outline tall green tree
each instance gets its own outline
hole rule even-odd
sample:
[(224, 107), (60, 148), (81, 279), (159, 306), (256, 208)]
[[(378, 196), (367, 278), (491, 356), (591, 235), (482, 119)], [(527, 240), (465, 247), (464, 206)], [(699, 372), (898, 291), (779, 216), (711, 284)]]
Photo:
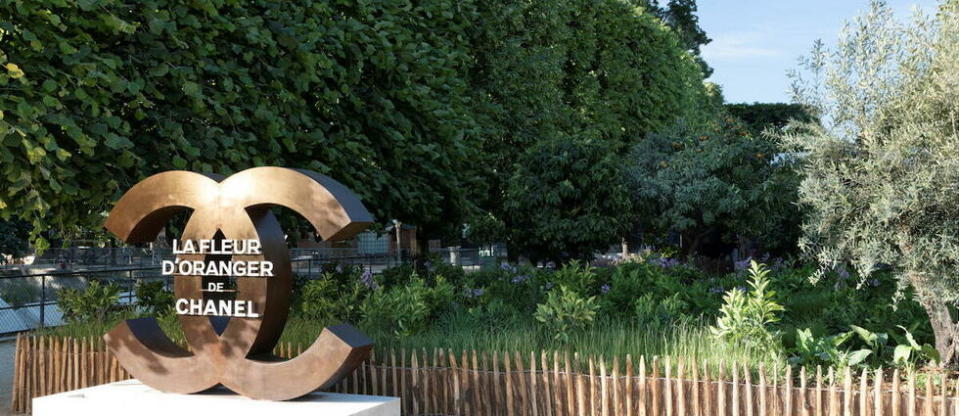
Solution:
[(565, 74), (566, 52), (570, 34), (567, 26), (572, 0), (518, 2), (506, 0), (481, 1), (477, 5), (477, 23), (470, 28), (473, 62), (469, 75), (471, 85), (476, 93), (475, 107), (482, 137), (480, 157), (485, 168), (483, 181), (475, 193), (476, 200), (484, 211), (477, 213), (470, 221), (475, 233), (486, 234), (500, 241), (505, 238), (502, 207), (506, 188), (513, 173), (517, 153), (546, 137), (552, 137), (562, 131), (569, 118), (569, 109), (565, 106), (561, 87)]
[(469, 84), (464, 76), (471, 61), (466, 29), (475, 22), (471, 3), (442, 0), (363, 2), (298, 1), (294, 2), (217, 0), (198, 2), (178, 0), (113, 1), (12, 0), (0, 3), (0, 186), (0, 216), (30, 219), (35, 236), (47, 228), (80, 225), (98, 229), (104, 213), (125, 189), (148, 175), (171, 168), (228, 174), (251, 166), (278, 165), (313, 169), (334, 177), (358, 193), (379, 219), (397, 218), (430, 229), (458, 223), (469, 206), (479, 139), (471, 112)]
[(485, 2), (477, 7), (482, 20), (493, 24), (473, 27), (475, 58), (471, 81), (478, 92), (485, 165), (489, 167), (480, 200), (484, 212), (472, 223), (476, 226), (486, 225), (505, 232), (506, 241), (521, 241), (529, 231), (523, 228), (525, 222), (513, 223), (507, 206), (523, 203), (507, 199), (518, 173), (529, 168), (518, 162), (518, 155), (546, 140), (588, 140), (602, 143), (606, 152), (619, 154), (650, 132), (670, 126), (679, 115), (690, 112), (703, 89), (702, 75), (692, 55), (685, 51), (678, 36), (645, 7), (635, 7), (617, 0), (590, 1), (580, 0), (564, 0), (555, 2)]
[(29, 224), (21, 220), (4, 221), (0, 219), (0, 264), (5, 263), (8, 255), (11, 259), (16, 259), (26, 255), (29, 250), (29, 240), (30, 228)]
[[(682, 235), (682, 255), (725, 255), (732, 247), (755, 248), (766, 252), (789, 253), (795, 246), (799, 229), (799, 213), (796, 205), (798, 178), (789, 160), (777, 156), (780, 144), (771, 138), (751, 135), (745, 125), (727, 114), (718, 112), (711, 121), (702, 124), (682, 122), (662, 132), (649, 135), (631, 150), (628, 162), (628, 181), (639, 225), (645, 235), (653, 237), (675, 232)], [(750, 247), (754, 241), (759, 247)]]
[(510, 234), (510, 246), (526, 254), (534, 261), (551, 260), (558, 264), (577, 259), (590, 260), (595, 252), (606, 249), (628, 229), (633, 214), (623, 180), (622, 161), (615, 152), (610, 152), (606, 141), (560, 137), (540, 141), (519, 155), (517, 168), (508, 187), (505, 207), (507, 223), (515, 227), (516, 231)]
[(959, 3), (953, 0), (943, 4), (934, 20), (919, 15), (910, 23), (899, 22), (885, 3), (875, 0), (867, 13), (846, 25), (834, 50), (817, 44), (801, 71), (794, 73), (794, 89), (797, 102), (817, 109), (823, 125), (807, 123), (786, 137), (802, 161), (803, 180), (800, 189), (800, 200), (809, 210), (802, 247), (818, 257), (826, 269), (848, 261), (865, 277), (881, 266), (892, 267), (904, 288), (911, 286), (929, 317), (934, 332), (936, 347), (944, 364), (956, 365), (959, 342), (959, 325), (955, 313), (959, 300), (959, 77)]
[(659, 0), (640, 0), (648, 1), (649, 5), (664, 22), (677, 33), (684, 48), (693, 53), (699, 64), (705, 77), (709, 77), (714, 70), (701, 58), (701, 46), (708, 44), (711, 40), (699, 25), (699, 20), (696, 14), (698, 10), (695, 0), (668, 0), (665, 5), (660, 5)]

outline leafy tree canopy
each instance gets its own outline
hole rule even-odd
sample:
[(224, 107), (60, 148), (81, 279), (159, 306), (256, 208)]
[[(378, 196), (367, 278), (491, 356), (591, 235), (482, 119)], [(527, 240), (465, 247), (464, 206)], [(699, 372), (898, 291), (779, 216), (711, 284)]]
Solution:
[(755, 102), (750, 104), (746, 103), (725, 104), (724, 109), (730, 114), (743, 122), (754, 136), (760, 135), (768, 128), (776, 130), (784, 128), (793, 120), (802, 123), (815, 121), (811, 108), (795, 103), (761, 103)]
[(470, 64), (469, 45), (463, 32), (475, 16), (470, 4), (439, 0), (420, 2), (237, 1), (223, 0), (196, 2), (175, 0), (115, 1), (16, 0), (0, 3), (0, 100), (0, 215), (25, 217), (33, 223), (35, 236), (45, 229), (79, 224), (98, 228), (103, 214), (126, 188), (150, 174), (173, 168), (227, 174), (253, 166), (274, 165), (308, 168), (330, 175), (357, 192), (379, 219), (396, 218), (428, 227), (456, 223), (467, 208), (474, 151), (479, 144), (470, 110), (469, 86), (462, 75)]
[(648, 7), (666, 24), (676, 32), (684, 49), (692, 52), (700, 66), (705, 77), (709, 77), (714, 70), (700, 57), (701, 47), (712, 41), (699, 25), (696, 13), (698, 9), (695, 0), (669, 0), (662, 6), (659, 0), (638, 0), (639, 3)]
[(30, 228), (29, 224), (21, 220), (4, 221), (0, 219), (0, 264), (5, 263), (5, 257), (9, 256), (14, 259), (21, 257), (27, 254), (29, 250), (29, 240)]
[[(554, 142), (561, 137), (588, 138), (607, 152), (620, 153), (649, 133), (668, 127), (679, 117), (692, 117), (702, 110), (697, 105), (706, 94), (702, 74), (693, 56), (685, 50), (680, 38), (646, 7), (634, 7), (617, 0), (590, 1), (562, 0), (554, 2), (528, 2), (496, 1), (479, 3), (477, 10), (487, 24), (473, 27), (475, 60), (471, 82), (479, 92), (477, 119), (482, 120), (484, 165), (488, 167), (479, 204), (485, 211), (471, 219), (471, 228), (480, 234), (490, 235), (478, 229), (485, 227), (505, 233), (504, 237), (511, 241), (524, 241), (527, 221), (511, 222), (510, 218), (522, 218), (507, 212), (523, 202), (508, 201), (519, 173), (530, 170), (516, 159), (520, 152), (530, 152), (544, 140)], [(620, 213), (610, 212), (611, 222)], [(616, 237), (604, 243), (619, 241)]]
[(739, 236), (755, 240), (766, 250), (781, 252), (792, 248), (798, 236), (798, 212), (795, 205), (798, 178), (786, 160), (777, 158), (778, 144), (770, 139), (750, 135), (744, 125), (726, 114), (702, 125), (682, 123), (662, 133), (652, 134), (635, 146), (629, 155), (628, 177), (638, 221), (644, 231), (654, 236), (674, 232), (682, 233), (684, 254), (703, 254), (701, 250), (708, 244), (714, 247), (739, 243)]
[(397, 218), (431, 234), (458, 226), (467, 214), (476, 214), (503, 232), (529, 232), (507, 220), (504, 201), (518, 169), (516, 156), (539, 143), (561, 137), (588, 138), (609, 153), (621, 152), (646, 135), (700, 110), (695, 105), (704, 93), (702, 72), (690, 50), (706, 40), (693, 34), (695, 3), (675, 0), (662, 10), (617, 0), (536, 2), (430, 0), (423, 2), (306, 2), (148, 0), (141, 2), (40, 0), (3, 2), (0, 13), (11, 17), (0, 23), (0, 116), (0, 180), (7, 192), (0, 196), (0, 215), (30, 220), (36, 241), (45, 230), (98, 229), (104, 214), (123, 191), (146, 176), (173, 168), (227, 174), (253, 166), (274, 165), (309, 168), (330, 175), (357, 192), (379, 219)]
[(817, 44), (804, 62), (804, 70), (794, 73), (794, 93), (799, 103), (813, 107), (821, 115), (822, 125), (807, 123), (785, 137), (801, 157), (803, 178), (800, 189), (800, 202), (809, 209), (801, 247), (818, 257), (826, 270), (846, 262), (852, 263), (864, 278), (880, 267), (890, 267), (897, 272), (902, 287), (911, 286), (930, 319), (936, 340), (936, 348), (945, 364), (956, 364), (959, 344), (959, 325), (952, 316), (959, 298), (959, 139), (956, 121), (959, 117), (959, 1), (946, 1), (934, 20), (919, 14), (910, 24), (899, 21), (884, 2), (874, 1), (868, 12), (847, 25), (834, 51)]
[(551, 260), (561, 263), (571, 259), (590, 259), (597, 250), (605, 249), (628, 229), (632, 215), (630, 202), (624, 186), (621, 162), (604, 142), (598, 140), (567, 138), (558, 138), (540, 142), (524, 151), (518, 158), (518, 167), (509, 185), (505, 209), (508, 222), (523, 231), (512, 233), (509, 242), (520, 251), (529, 254), (532, 260)]

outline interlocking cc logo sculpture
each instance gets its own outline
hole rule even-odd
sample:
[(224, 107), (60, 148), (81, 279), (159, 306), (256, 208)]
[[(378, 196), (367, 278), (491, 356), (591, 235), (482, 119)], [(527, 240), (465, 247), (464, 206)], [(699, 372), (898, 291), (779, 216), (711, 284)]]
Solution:
[[(292, 281), (291, 264), (283, 233), (270, 208), (274, 206), (286, 207), (305, 217), (325, 240), (349, 239), (374, 221), (359, 199), (342, 184), (315, 172), (275, 167), (258, 167), (239, 172), (227, 178), (184, 171), (168, 171), (147, 178), (130, 189), (118, 202), (107, 218), (105, 228), (128, 243), (154, 241), (166, 222), (178, 212), (193, 210), (180, 240), (227, 239), (260, 241), (259, 254), (242, 256), (249, 261), (267, 261), (273, 264), (273, 277), (236, 277), (235, 301), (245, 301), (257, 311), (258, 317), (236, 317), (177, 315), (189, 348), (181, 348), (165, 334), (153, 318), (132, 319), (119, 324), (104, 337), (110, 350), (129, 373), (147, 385), (166, 392), (195, 393), (222, 385), (237, 393), (256, 399), (287, 400), (330, 386), (355, 369), (370, 353), (373, 342), (353, 327), (345, 324), (325, 328), (313, 345), (295, 358), (287, 360), (271, 355), (287, 319)], [(174, 274), (174, 291), (177, 298), (200, 299), (206, 296), (201, 286), (202, 276)], [(209, 254), (181, 255), (177, 260), (206, 261)]]

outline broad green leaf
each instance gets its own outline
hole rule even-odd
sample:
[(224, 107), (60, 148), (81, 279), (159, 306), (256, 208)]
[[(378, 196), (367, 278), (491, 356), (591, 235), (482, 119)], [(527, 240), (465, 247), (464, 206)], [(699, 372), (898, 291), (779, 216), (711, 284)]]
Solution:
[(134, 146), (133, 142), (125, 137), (120, 136), (116, 134), (111, 133), (108, 134), (104, 143), (108, 148), (115, 150), (119, 150), (131, 148)]
[(9, 61), (5, 66), (9, 76), (14, 79), (17, 79), (22, 77), (26, 74), (21, 70), (19, 66)]
[(172, 161), (173, 166), (177, 168), (178, 169), (182, 169), (186, 168), (187, 162), (186, 160), (179, 156), (175, 156)]
[(861, 349), (850, 353), (847, 361), (848, 365), (853, 366), (857, 365), (864, 361), (872, 352), (871, 350)]
[(894, 350), (893, 359), (895, 363), (902, 364), (908, 362), (913, 349), (908, 345), (901, 344), (896, 346)]
[(183, 84), (183, 92), (187, 95), (193, 97), (198, 97), (200, 93), (200, 88), (198, 84), (190, 81), (188, 81)]

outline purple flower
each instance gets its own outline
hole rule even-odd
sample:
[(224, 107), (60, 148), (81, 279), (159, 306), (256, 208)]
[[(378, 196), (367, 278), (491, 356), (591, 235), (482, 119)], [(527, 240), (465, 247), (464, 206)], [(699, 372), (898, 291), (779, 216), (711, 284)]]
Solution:
[(503, 272), (504, 271), (511, 273), (515, 273), (517, 271), (516, 267), (511, 265), (507, 262), (503, 262), (504, 263), (501, 263), (500, 268)]
[(610, 290), (610, 285), (606, 284), (603, 284), (600, 289), (601, 293), (605, 294), (609, 292)]
[(670, 268), (681, 265), (680, 264), (679, 260), (675, 259), (661, 257), (656, 259), (654, 264), (655, 264), (662, 268)]
[(751, 266), (750, 265), (752, 258), (748, 257), (744, 259), (739, 261), (734, 262), (734, 270), (738, 272), (738, 271), (742, 271), (747, 269)]
[(336, 264), (335, 270), (337, 273), (341, 273), (343, 272), (343, 268), (341, 264)]
[(549, 290), (551, 290), (554, 286), (555, 285), (551, 282), (547, 282), (544, 286), (544, 289), (548, 291)]
[(512, 283), (517, 284), (522, 283), (529, 279), (529, 276), (525, 275), (516, 275), (518, 276), (514, 276), (511, 280)]
[(470, 289), (472, 288), (465, 288), (464, 291), (464, 296), (468, 298), (474, 298), (482, 296), (485, 292), (486, 291), (482, 288)]
[(373, 277), (373, 274), (371, 270), (365, 268), (359, 279), (361, 283), (365, 286), (370, 289), (377, 290), (378, 286)]
[(426, 269), (432, 271), (432, 262), (427, 260), (423, 264)]
[(844, 280), (848, 278), (849, 278), (850, 274), (844, 267), (840, 267), (837, 271), (837, 274), (839, 278)]
[(879, 280), (874, 278), (869, 280), (870, 285), (874, 287), (878, 287), (880, 285), (880, 281)]
[(746, 293), (748, 290), (746, 286), (738, 286), (734, 289), (737, 290), (738, 290), (744, 293)]
[(709, 290), (710, 293), (714, 293), (721, 294), (725, 292), (725, 290), (721, 287), (711, 287)]

